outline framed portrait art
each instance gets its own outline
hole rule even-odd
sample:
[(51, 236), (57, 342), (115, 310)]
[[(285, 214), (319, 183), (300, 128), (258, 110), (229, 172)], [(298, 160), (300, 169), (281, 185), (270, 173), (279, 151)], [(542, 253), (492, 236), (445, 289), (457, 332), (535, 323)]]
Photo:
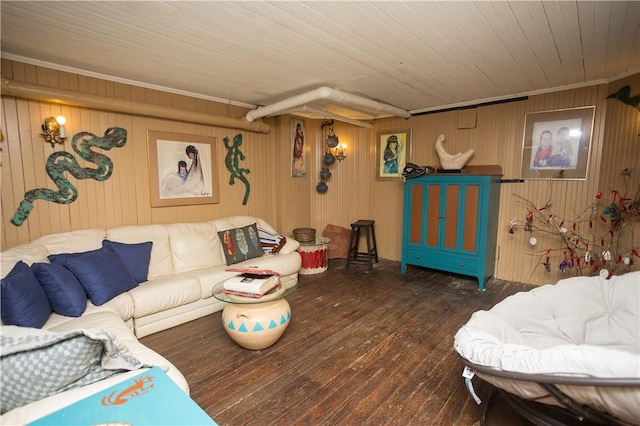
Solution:
[(586, 180), (592, 138), (595, 106), (575, 108), (531, 113), (526, 113), (523, 141), (521, 177), (527, 179), (568, 180)]
[(402, 172), (406, 164), (410, 159), (411, 149), (411, 129), (402, 129), (398, 130), (386, 130), (377, 132), (376, 147), (376, 180), (403, 180)]
[(216, 168), (215, 138), (211, 137), (152, 131), (148, 131), (148, 160), (149, 158), (151, 207), (162, 207), (219, 203), (219, 189), (218, 174)]
[(291, 132), (292, 154), (291, 160), (292, 162), (291, 177), (306, 177), (306, 159), (304, 142), (305, 144), (305, 121), (297, 118), (291, 118)]

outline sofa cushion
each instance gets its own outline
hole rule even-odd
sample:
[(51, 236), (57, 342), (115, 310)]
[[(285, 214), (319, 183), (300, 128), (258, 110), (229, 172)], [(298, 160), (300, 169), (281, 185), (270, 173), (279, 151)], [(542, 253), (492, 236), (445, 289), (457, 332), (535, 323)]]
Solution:
[(134, 333), (116, 313), (109, 311), (95, 311), (91, 312), (89, 309), (81, 317), (70, 319), (51, 326), (49, 321), (45, 326), (48, 331), (63, 332), (81, 329), (101, 328), (108, 330), (112, 337), (121, 342), (133, 340), (137, 340)]
[(0, 301), (1, 317), (4, 324), (9, 325), (15, 325), (25, 327), (39, 328), (44, 325), (51, 312), (51, 308), (47, 296), (30, 267), (20, 260), (9, 273), (0, 282)]
[(86, 292), (74, 274), (66, 268), (58, 264), (48, 263), (34, 263), (31, 267), (35, 275), (46, 294), (53, 311), (61, 315), (72, 317), (78, 317), (83, 314), (86, 308), (87, 300)]
[(137, 286), (138, 284), (118, 256), (112, 251), (108, 249), (101, 249), (70, 256), (65, 260), (64, 265), (77, 277), (93, 304), (99, 306), (107, 302), (116, 296)]
[(150, 258), (153, 243), (149, 241), (147, 242), (129, 244), (125, 243), (116, 242), (108, 240), (103, 240), (103, 246), (113, 251), (122, 261), (130, 274), (133, 276), (137, 283), (141, 283), (147, 281)]
[[(130, 329), (133, 333), (133, 328), (134, 302), (128, 291), (115, 297), (108, 302), (99, 306), (94, 305), (87, 299), (86, 308), (81, 317), (70, 317), (61, 315), (54, 312), (50, 315), (47, 321), (42, 328), (47, 330), (58, 331), (65, 331), (78, 328), (106, 328), (112, 331), (111, 323), (101, 319), (88, 322), (89, 318), (96, 318), (96, 315), (107, 315), (115, 319), (124, 327)], [(114, 333), (114, 337), (120, 338), (120, 335)]]
[(216, 234), (216, 229), (211, 222), (202, 222), (198, 223), (178, 223), (167, 225), (171, 246), (174, 267), (176, 272), (184, 272), (212, 266), (224, 265), (222, 252), (222, 248)]
[(41, 262), (46, 260), (48, 253), (46, 247), (38, 241), (33, 241), (6, 250), (1, 252), (0, 261), (0, 278), (5, 277), (13, 268), (18, 261), (22, 261), (29, 265), (33, 264), (35, 262)]
[(155, 278), (142, 284), (127, 293), (133, 298), (135, 309), (135, 318), (142, 317), (200, 300), (202, 295), (201, 286), (197, 278), (190, 272), (168, 276)]
[(101, 229), (89, 229), (87, 230), (80, 230), (63, 233), (47, 235), (40, 238), (37, 241), (46, 247), (49, 254), (65, 253), (73, 253), (84, 252), (101, 248), (103, 239), (105, 238), (105, 231)]
[(138, 243), (150, 241), (153, 243), (151, 251), (148, 274), (147, 278), (150, 279), (157, 277), (174, 273), (173, 260), (167, 226), (157, 224), (155, 225), (128, 226), (113, 228), (107, 230), (107, 240), (125, 243)]
[(222, 244), (227, 265), (233, 264), (247, 260), (263, 256), (264, 254), (260, 241), (256, 222), (250, 225), (219, 231), (218, 235)]

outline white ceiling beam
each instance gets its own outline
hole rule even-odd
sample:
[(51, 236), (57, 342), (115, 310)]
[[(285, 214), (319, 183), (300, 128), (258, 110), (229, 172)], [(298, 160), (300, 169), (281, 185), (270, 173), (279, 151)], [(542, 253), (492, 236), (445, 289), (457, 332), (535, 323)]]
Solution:
[(350, 105), (354, 105), (392, 114), (406, 119), (412, 116), (410, 112), (394, 106), (360, 96), (344, 92), (324, 86), (311, 91), (297, 95), (276, 103), (258, 108), (247, 113), (245, 117), (247, 121), (251, 122), (258, 118), (275, 115), (283, 111), (288, 110), (315, 101), (321, 100)]
[(302, 106), (279, 112), (279, 114), (284, 114), (307, 113), (314, 114), (320, 116), (324, 118), (333, 118), (333, 119), (364, 128), (373, 128), (371, 123), (346, 117), (323, 110), (311, 107), (307, 105), (302, 105)]

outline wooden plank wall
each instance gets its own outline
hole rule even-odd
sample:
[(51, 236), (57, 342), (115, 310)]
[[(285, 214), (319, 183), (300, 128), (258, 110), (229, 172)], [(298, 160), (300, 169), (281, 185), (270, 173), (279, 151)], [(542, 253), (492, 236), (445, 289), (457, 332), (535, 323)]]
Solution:
[[(4, 137), (2, 146), (2, 249), (8, 248), (48, 234), (88, 228), (109, 228), (121, 225), (203, 221), (218, 217), (243, 214), (261, 217), (278, 228), (276, 188), (277, 174), (275, 132), (266, 134), (81, 108), (10, 97), (2, 97), (2, 130)], [(150, 208), (147, 138), (147, 130), (153, 130), (215, 137), (217, 142), (215, 147), (220, 191), (220, 204), (155, 208)], [(29, 217), (22, 226), (14, 226), (10, 221), (25, 192), (34, 188), (49, 188), (57, 190), (45, 172), (45, 161), (52, 152), (66, 150), (73, 153), (70, 140), (53, 148), (39, 135), (44, 117), (62, 114), (67, 118), (66, 132), (69, 137), (81, 131), (88, 131), (102, 136), (108, 127), (119, 126), (129, 131), (126, 146), (104, 152), (114, 163), (114, 171), (110, 179), (104, 181), (68, 179), (78, 188), (79, 197), (72, 204), (58, 204), (37, 200)], [(242, 117), (247, 109), (82, 76), (15, 62), (2, 60), (2, 75), (10, 79), (120, 99), (125, 99), (230, 117)], [(229, 173), (224, 164), (226, 150), (223, 143), (223, 137), (233, 138), (238, 132), (244, 136), (241, 150), (247, 157), (240, 165), (251, 170), (247, 177), (251, 185), (249, 201), (246, 206), (241, 205), (246, 187), (240, 182), (229, 185)], [(81, 166), (95, 168), (94, 164), (86, 162), (76, 155)]]
[[(439, 166), (439, 161), (434, 147), (437, 136), (445, 133), (447, 152), (454, 153), (474, 148), (475, 153), (468, 165), (495, 164), (502, 166), (504, 178), (520, 178), (520, 173), (525, 113), (596, 105), (591, 151), (587, 179), (580, 181), (554, 180), (528, 180), (523, 183), (502, 185), (499, 214), (498, 249), (495, 274), (497, 278), (539, 284), (551, 283), (571, 275), (570, 271), (563, 274), (557, 267), (562, 258), (551, 259), (552, 271), (547, 273), (541, 264), (540, 251), (545, 252), (548, 247), (558, 248), (557, 240), (546, 240), (538, 236), (538, 244), (533, 248), (529, 243), (530, 234), (521, 230), (509, 234), (510, 217), (524, 221), (526, 209), (517, 203), (517, 196), (523, 197), (541, 207), (551, 200), (554, 214), (564, 217), (575, 217), (574, 213), (588, 207), (597, 192), (625, 186), (620, 171), (626, 167), (634, 169), (628, 183), (630, 192), (634, 194), (640, 184), (640, 144), (638, 140), (640, 115), (639, 111), (616, 100), (607, 100), (606, 96), (627, 84), (632, 85), (632, 94), (640, 94), (640, 73), (616, 82), (533, 96), (521, 101), (479, 107), (472, 110), (458, 110), (422, 115), (405, 120), (394, 118), (379, 120), (375, 123), (370, 140), (371, 146), (375, 146), (375, 132), (384, 129), (411, 128), (413, 132), (412, 161), (417, 164)], [(388, 240), (379, 242), (381, 257), (399, 261), (401, 254), (401, 239), (394, 237), (402, 232), (401, 217), (402, 184), (376, 181), (371, 178), (371, 216)], [(636, 232), (633, 247), (640, 247), (640, 233)], [(372, 165), (375, 164), (373, 147), (370, 151)], [(475, 115), (475, 126), (467, 125)], [(636, 269), (640, 260), (636, 258)], [(371, 172), (375, 176), (375, 166)]]
[[(2, 100), (2, 129), (5, 139), (2, 143), (2, 248), (8, 248), (46, 234), (86, 228), (155, 223), (190, 222), (237, 214), (261, 216), (287, 236), (296, 227), (315, 227), (319, 235), (328, 224), (346, 227), (358, 219), (375, 219), (379, 256), (392, 260), (401, 260), (401, 248), (403, 182), (376, 180), (376, 133), (381, 130), (412, 128), (412, 161), (422, 165), (439, 165), (434, 143), (439, 134), (446, 134), (446, 149), (452, 153), (475, 148), (470, 165), (497, 164), (502, 166), (505, 178), (518, 178), (520, 174), (524, 117), (529, 112), (596, 105), (596, 113), (587, 181), (530, 181), (502, 186), (499, 215), (497, 278), (540, 284), (556, 281), (564, 276), (554, 268), (550, 274), (539, 266), (539, 257), (528, 243), (530, 234), (524, 232), (508, 233), (510, 218), (523, 219), (527, 211), (516, 202), (515, 194), (541, 205), (551, 200), (556, 214), (567, 216), (591, 202), (595, 193), (622, 186), (620, 172), (624, 167), (634, 168), (629, 186), (637, 188), (640, 175), (639, 111), (606, 96), (626, 84), (632, 85), (632, 94), (640, 93), (640, 74), (611, 83), (532, 96), (526, 100), (415, 116), (409, 119), (389, 118), (375, 121), (371, 130), (335, 121), (334, 130), (341, 143), (348, 143), (347, 159), (332, 166), (327, 194), (316, 193), (322, 157), (326, 148), (320, 126), (323, 120), (306, 119), (305, 149), (307, 162), (307, 177), (291, 178), (291, 116), (284, 116), (265, 120), (273, 127), (269, 135), (74, 107), (7, 97)], [(44, 170), (44, 162), (53, 149), (38, 135), (43, 118), (61, 113), (68, 117), (67, 134), (88, 130), (101, 135), (108, 126), (122, 126), (129, 131), (127, 146), (107, 152), (114, 162), (115, 172), (109, 181), (75, 180), (80, 194), (76, 202), (65, 206), (39, 200), (24, 225), (17, 227), (8, 223), (25, 191), (37, 187), (53, 187)], [(218, 137), (217, 164), (220, 174), (220, 205), (150, 208), (146, 130), (156, 130)], [(111, 82), (4, 60), (1, 73), (7, 78), (107, 96), (238, 118), (247, 112), (243, 108)], [(251, 195), (246, 206), (241, 205), (244, 189), (243, 184), (228, 185), (229, 174), (224, 165), (223, 137), (238, 134), (243, 133), (242, 151), (248, 156), (243, 165), (250, 169)], [(54, 148), (71, 150), (70, 143)]]

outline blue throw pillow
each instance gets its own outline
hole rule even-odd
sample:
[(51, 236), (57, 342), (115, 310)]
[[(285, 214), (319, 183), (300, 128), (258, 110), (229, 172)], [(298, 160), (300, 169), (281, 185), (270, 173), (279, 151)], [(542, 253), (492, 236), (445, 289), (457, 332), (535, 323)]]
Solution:
[(153, 242), (133, 243), (132, 244), (126, 243), (116, 242), (108, 240), (103, 240), (103, 248), (107, 248), (113, 251), (120, 258), (131, 275), (133, 276), (137, 283), (141, 283), (147, 281), (150, 258), (152, 246)]
[(51, 308), (45, 292), (39, 283), (35, 275), (29, 266), (20, 260), (7, 275), (7, 276), (0, 281), (0, 305), (2, 322), (7, 325), (15, 325), (25, 327), (40, 328), (45, 324), (51, 313)]
[(104, 248), (100, 249), (70, 256), (66, 259), (64, 264), (78, 279), (93, 304), (99, 306), (107, 302), (116, 296), (131, 289), (135, 288), (137, 284), (134, 278), (128, 271), (123, 263), (117, 255), (110, 249)]
[(70, 258), (79, 256), (83, 255), (87, 253), (91, 253), (99, 250), (101, 249), (98, 249), (94, 250), (85, 252), (69, 253), (64, 253), (48, 255), (47, 257), (51, 263), (63, 266), (65, 265), (65, 261)]
[(31, 267), (37, 279), (47, 295), (50, 304), (53, 311), (61, 315), (73, 317), (78, 317), (82, 315), (86, 309), (87, 297), (84, 289), (76, 277), (71, 271), (60, 265), (51, 263), (34, 263)]

